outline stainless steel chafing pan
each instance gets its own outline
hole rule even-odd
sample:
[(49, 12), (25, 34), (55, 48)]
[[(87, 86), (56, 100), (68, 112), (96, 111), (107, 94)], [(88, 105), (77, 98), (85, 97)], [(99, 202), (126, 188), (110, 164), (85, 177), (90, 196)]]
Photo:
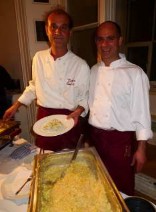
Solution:
[[(50, 185), (49, 179), (46, 179), (47, 174), (50, 169), (52, 170), (57, 167), (58, 167), (58, 172), (60, 172), (61, 173), (64, 169), (68, 167), (68, 165), (73, 153), (73, 151), (69, 151), (63, 152), (55, 153), (40, 154), (35, 157), (34, 170), (33, 175), (34, 175), (31, 187), (30, 197), (29, 201), (28, 212), (41, 212), (42, 210), (42, 205), (45, 199), (44, 194), (46, 186), (52, 186), (52, 184)], [(124, 212), (129, 211), (120, 193), (117, 189), (108, 172), (101, 160), (95, 148), (84, 148), (79, 151), (77, 158), (77, 160), (82, 161), (86, 161), (91, 169), (94, 175), (97, 175), (101, 180), (104, 187), (106, 191), (107, 198), (110, 204), (111, 204), (111, 208), (113, 212), (117, 212), (119, 211)], [(56, 176), (51, 176), (50, 180), (55, 181)], [(48, 210), (51, 211), (53, 210)]]

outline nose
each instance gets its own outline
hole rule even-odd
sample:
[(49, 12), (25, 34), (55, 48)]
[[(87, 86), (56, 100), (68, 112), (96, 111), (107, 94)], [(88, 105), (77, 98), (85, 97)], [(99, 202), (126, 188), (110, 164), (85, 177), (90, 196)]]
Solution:
[(101, 47), (104, 48), (109, 46), (109, 43), (106, 41), (102, 41), (100, 44)]
[(60, 28), (59, 27), (55, 30), (55, 34), (60, 34), (61, 32)]
[(104, 39), (100, 42), (101, 46), (108, 46), (109, 44), (110, 43), (106, 40)]

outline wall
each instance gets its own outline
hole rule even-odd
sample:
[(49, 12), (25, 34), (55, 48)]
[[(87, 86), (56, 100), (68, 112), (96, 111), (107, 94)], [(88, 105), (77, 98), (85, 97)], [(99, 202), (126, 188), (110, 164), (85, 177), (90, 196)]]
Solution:
[(0, 36), (0, 64), (4, 66), (8, 71), (13, 78), (22, 80), (21, 66), (20, 59), (19, 47), (18, 40), (17, 29), (15, 11), (14, 4), (14, 0), (9, 0), (5, 1), (0, 1), (0, 27), (1, 31)]
[(33, 3), (33, 1), (31, 0), (25, 0), (26, 17), (27, 21), (27, 25), (29, 42), (30, 54), (31, 58), (33, 58), (33, 57), (36, 52), (40, 50), (49, 48), (49, 46), (47, 42), (45, 41), (37, 41), (36, 36), (36, 34), (35, 21), (44, 21), (44, 19), (46, 12), (48, 12), (50, 9), (58, 4), (60, 4), (63, 6), (65, 5), (64, 1), (53, 0), (49, 0), (49, 2), (48, 4), (42, 3)]
[(56, 1), (54, 0), (51, 4), (35, 3), (34, 4), (32, 0), (29, 0), (25, 1), (26, 16), (27, 22), (28, 35), (29, 41), (30, 55), (32, 59), (34, 55), (37, 51), (48, 48), (48, 43), (44, 41), (38, 41), (36, 40), (36, 36), (35, 21), (42, 21), (44, 17), (43, 16), (45, 12), (50, 10), (50, 8), (54, 5)]

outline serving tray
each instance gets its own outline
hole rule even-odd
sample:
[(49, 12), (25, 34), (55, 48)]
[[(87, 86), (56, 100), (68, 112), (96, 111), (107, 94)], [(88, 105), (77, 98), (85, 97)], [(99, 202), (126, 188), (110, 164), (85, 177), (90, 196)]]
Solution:
[[(52, 211), (52, 209), (49, 209), (50, 205), (48, 207), (48, 202), (52, 201), (51, 196), (52, 195), (48, 196), (49, 189), (53, 189), (53, 182), (60, 176), (62, 172), (67, 170), (69, 168), (68, 166), (73, 153), (73, 151), (64, 151), (57, 153), (49, 153), (36, 155), (35, 159), (33, 176), (34, 175), (32, 183), (29, 201), (28, 212), (33, 212)], [(95, 148), (91, 147), (92, 148), (88, 148), (80, 149), (77, 158), (77, 162), (82, 162), (87, 163), (90, 168), (92, 172), (102, 183), (106, 192), (107, 199), (111, 206), (111, 211), (116, 212), (125, 212), (129, 211), (120, 193), (117, 189), (107, 170), (105, 166), (102, 162)], [(53, 171), (57, 168), (57, 172)], [(70, 183), (67, 185), (70, 186)], [(46, 206), (46, 209), (43, 208)]]

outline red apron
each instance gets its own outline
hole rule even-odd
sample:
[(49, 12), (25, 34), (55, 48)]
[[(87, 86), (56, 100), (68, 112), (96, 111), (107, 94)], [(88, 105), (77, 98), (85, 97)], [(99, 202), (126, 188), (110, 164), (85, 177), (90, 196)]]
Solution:
[(109, 173), (116, 185), (119, 191), (120, 191), (128, 195), (134, 195), (134, 188), (135, 176), (134, 167), (131, 166), (132, 158), (133, 155), (136, 147), (136, 144), (135, 133), (131, 131), (122, 132), (115, 130), (110, 130), (110, 131), (98, 129), (94, 127), (90, 126), (90, 138), (92, 145), (94, 145), (98, 152), (107, 169)]

